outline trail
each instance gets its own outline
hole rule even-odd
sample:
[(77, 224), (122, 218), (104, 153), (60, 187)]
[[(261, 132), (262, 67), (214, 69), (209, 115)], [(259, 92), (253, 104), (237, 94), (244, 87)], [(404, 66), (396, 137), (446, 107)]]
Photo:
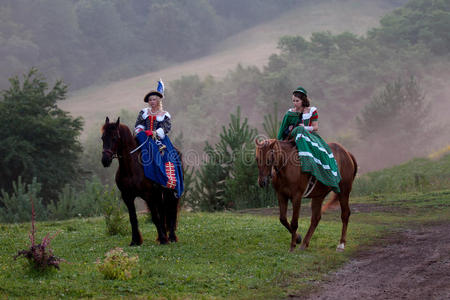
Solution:
[(387, 237), (381, 241), (379, 245), (362, 252), (337, 272), (330, 275), (324, 283), (319, 283), (313, 294), (305, 295), (291, 295), (290, 299), (418, 299), (450, 299), (450, 223), (421, 227), (398, 232)]
[[(444, 223), (424, 225), (403, 229), (394, 229), (374, 246), (369, 246), (361, 251), (338, 271), (328, 275), (324, 281), (317, 282), (310, 293), (300, 292), (289, 295), (289, 299), (307, 300), (362, 299), (406, 299), (410, 300), (435, 299), (450, 299), (450, 220)], [(373, 204), (356, 203), (351, 205), (352, 213), (401, 211), (406, 214), (410, 213), (408, 208), (381, 206)], [(240, 213), (266, 215), (278, 215), (278, 208), (244, 209)], [(308, 218), (310, 214), (310, 209), (306, 204), (301, 211), (302, 218)], [(291, 216), (292, 210), (287, 213)]]

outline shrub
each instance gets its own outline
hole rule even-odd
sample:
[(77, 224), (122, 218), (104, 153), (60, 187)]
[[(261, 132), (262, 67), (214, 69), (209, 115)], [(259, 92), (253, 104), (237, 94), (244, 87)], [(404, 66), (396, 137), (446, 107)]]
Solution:
[(49, 218), (60, 220), (67, 219), (79, 216), (88, 217), (98, 216), (102, 214), (102, 204), (109, 196), (108, 187), (103, 185), (98, 177), (94, 176), (90, 180), (86, 180), (84, 187), (81, 191), (73, 186), (66, 185), (59, 194), (58, 201), (55, 203), (50, 203), (47, 207)]
[(105, 279), (112, 279), (127, 280), (132, 278), (132, 272), (133, 268), (137, 265), (138, 260), (138, 256), (130, 257), (128, 255), (122, 248), (115, 248), (106, 253), (106, 256), (102, 263), (98, 258), (97, 262), (98, 270), (104, 275)]
[(35, 240), (35, 213), (33, 201), (33, 198), (30, 197), (31, 201), (31, 209), (32, 213), (31, 216), (31, 231), (29, 236), (30, 238), (31, 245), (28, 250), (24, 250), (18, 251), (18, 255), (14, 256), (15, 261), (20, 256), (27, 258), (31, 268), (38, 271), (46, 271), (50, 267), (54, 267), (59, 270), (59, 264), (63, 260), (53, 255), (50, 245), (51, 240), (58, 234), (58, 232), (50, 237), (49, 234), (45, 236), (40, 244), (36, 244)]
[(0, 222), (11, 223), (29, 221), (31, 216), (30, 213), (32, 210), (31, 204), (29, 199), (31, 198), (36, 200), (34, 208), (36, 211), (38, 216), (38, 220), (45, 220), (47, 216), (45, 207), (42, 202), (42, 198), (38, 196), (41, 190), (41, 184), (37, 182), (35, 177), (30, 184), (25, 184), (20, 176), (17, 181), (12, 183), (13, 190), (10, 194), (2, 190), (0, 198)]
[(123, 205), (123, 201), (119, 197), (117, 189), (113, 189), (107, 193), (108, 195), (103, 202), (102, 205), (103, 214), (105, 219), (106, 227), (106, 231), (108, 235), (115, 235), (119, 234), (124, 235), (128, 233), (129, 228), (126, 216), (124, 213)]

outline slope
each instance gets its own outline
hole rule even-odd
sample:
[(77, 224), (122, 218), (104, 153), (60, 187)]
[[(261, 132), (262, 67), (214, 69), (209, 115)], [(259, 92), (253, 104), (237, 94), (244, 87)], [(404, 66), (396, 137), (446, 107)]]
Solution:
[(322, 1), (305, 5), (287, 13), (269, 22), (254, 27), (237, 34), (223, 41), (216, 46), (212, 54), (207, 56), (168, 67), (162, 70), (111, 83), (103, 86), (95, 86), (74, 92), (68, 99), (60, 104), (61, 108), (68, 111), (74, 116), (82, 116), (85, 121), (85, 132), (94, 126), (99, 126), (107, 114), (114, 119), (121, 109), (136, 111), (142, 108), (144, 104), (141, 100), (147, 91), (155, 87), (158, 79), (162, 77), (166, 83), (179, 78), (184, 75), (196, 74), (202, 77), (210, 75), (220, 78), (224, 76), (239, 63), (245, 66), (253, 65), (261, 67), (266, 64), (270, 55), (277, 52), (277, 43), (280, 36), (287, 35), (299, 35), (307, 37), (313, 32), (329, 30), (334, 33), (348, 31), (358, 34), (364, 34), (368, 28), (376, 26), (380, 17), (393, 8), (392, 1), (385, 0), (381, 1), (335, 0), (337, 1)]

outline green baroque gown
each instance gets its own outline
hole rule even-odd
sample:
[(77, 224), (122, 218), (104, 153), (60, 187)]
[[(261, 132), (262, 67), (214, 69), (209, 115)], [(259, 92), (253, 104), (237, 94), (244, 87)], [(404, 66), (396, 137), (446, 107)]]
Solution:
[(341, 179), (336, 161), (332, 152), (328, 145), (317, 133), (306, 130), (303, 126), (298, 126), (302, 124), (305, 126), (312, 126), (312, 122), (318, 120), (317, 107), (311, 107), (309, 113), (301, 113), (292, 111), (291, 109), (287, 111), (284, 117), (277, 137), (279, 141), (289, 138), (294, 138), (296, 143), (301, 164), (301, 168), (302, 172), (311, 174), (326, 186), (330, 186), (335, 192), (340, 192), (339, 183)]

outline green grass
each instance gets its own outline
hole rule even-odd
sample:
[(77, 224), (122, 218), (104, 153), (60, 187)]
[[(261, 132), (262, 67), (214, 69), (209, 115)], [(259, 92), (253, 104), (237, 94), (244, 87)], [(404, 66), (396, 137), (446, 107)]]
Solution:
[[(165, 246), (159, 246), (154, 241), (156, 234), (152, 224), (146, 223), (141, 217), (141, 227), (145, 241), (141, 247), (128, 247), (130, 236), (107, 236), (103, 219), (79, 219), (57, 222), (42, 222), (37, 224), (38, 237), (61, 230), (51, 244), (55, 255), (65, 259), (69, 263), (62, 263), (61, 270), (39, 275), (28, 270), (24, 259), (12, 260), (16, 252), (28, 246), (29, 224), (9, 225), (0, 225), (0, 295), (14, 297), (115, 297), (136, 295), (167, 298), (278, 298), (321, 278), (323, 274), (340, 266), (358, 248), (381, 233), (375, 226), (367, 224), (353, 226), (349, 233), (349, 245), (345, 253), (338, 253), (334, 250), (338, 242), (341, 225), (337, 220), (324, 220), (317, 230), (307, 251), (288, 252), (290, 235), (279, 223), (278, 218), (224, 213), (181, 213), (178, 232), (181, 242)], [(123, 247), (128, 254), (139, 256), (139, 266), (129, 281), (105, 280), (97, 270), (95, 261), (103, 256), (108, 250), (118, 246)], [(308, 221), (304, 218), (301, 222), (302, 233), (307, 229)]]
[(353, 189), (353, 195), (364, 195), (389, 193), (408, 192), (414, 191), (419, 192), (433, 190), (450, 189), (450, 154), (448, 153), (439, 159), (417, 158), (400, 165), (374, 172), (371, 172), (357, 177)]
[[(288, 253), (290, 237), (287, 231), (278, 221), (278, 216), (266, 216), (231, 213), (181, 213), (178, 231), (180, 242), (161, 247), (155, 243), (156, 232), (153, 225), (146, 221), (146, 216), (140, 216), (140, 225), (144, 238), (144, 244), (139, 247), (128, 247), (130, 236), (107, 236), (103, 218), (78, 219), (56, 222), (37, 222), (38, 241), (46, 234), (61, 231), (51, 243), (55, 255), (65, 259), (67, 263), (61, 264), (61, 270), (41, 274), (30, 271), (24, 259), (13, 260), (13, 256), (20, 250), (27, 248), (29, 244), (28, 235), (31, 224), (0, 224), (0, 298), (36, 298), (89, 297), (98, 298), (143, 297), (153, 299), (273, 299), (286, 298), (290, 293), (300, 294), (314, 288), (314, 284), (329, 272), (337, 269), (357, 252), (375, 243), (383, 236), (401, 229), (419, 224), (449, 221), (450, 217), (450, 190), (423, 193), (395, 194), (351, 198), (352, 203), (390, 209), (356, 212), (351, 215), (345, 253), (337, 253), (335, 249), (338, 242), (341, 228), (339, 211), (330, 211), (324, 215), (311, 241), (309, 250)], [(105, 280), (95, 265), (96, 259), (102, 259), (107, 251), (116, 247), (122, 247), (131, 256), (139, 255), (139, 262), (131, 280)], [(304, 235), (309, 224), (309, 218), (302, 217), (300, 221), (300, 233)], [(309, 210), (307, 203), (302, 209)]]

